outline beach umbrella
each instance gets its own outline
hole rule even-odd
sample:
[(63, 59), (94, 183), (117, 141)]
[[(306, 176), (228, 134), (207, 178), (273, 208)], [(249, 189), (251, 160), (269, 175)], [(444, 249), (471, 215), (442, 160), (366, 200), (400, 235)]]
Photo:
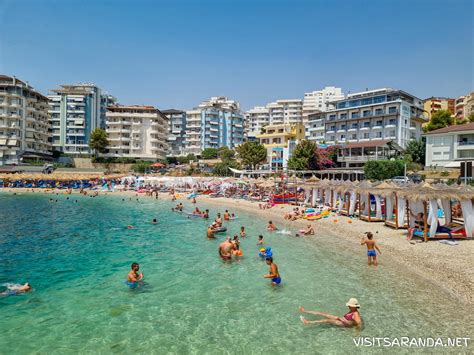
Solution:
[(307, 183), (315, 183), (320, 181), (320, 179), (318, 178), (313, 174), (310, 178), (305, 181)]

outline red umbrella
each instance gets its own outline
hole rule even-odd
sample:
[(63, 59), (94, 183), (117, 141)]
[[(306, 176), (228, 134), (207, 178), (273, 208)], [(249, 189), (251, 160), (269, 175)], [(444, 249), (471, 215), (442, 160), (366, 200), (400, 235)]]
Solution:
[(155, 163), (151, 165), (151, 167), (155, 167), (159, 168), (164, 167), (164, 164), (160, 163)]

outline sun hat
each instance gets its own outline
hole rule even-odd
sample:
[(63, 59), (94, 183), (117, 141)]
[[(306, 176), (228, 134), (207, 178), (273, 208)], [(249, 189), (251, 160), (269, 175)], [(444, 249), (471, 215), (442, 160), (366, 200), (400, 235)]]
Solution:
[(351, 307), (361, 308), (360, 307), (358, 300), (355, 298), (351, 298), (346, 304), (346, 306)]

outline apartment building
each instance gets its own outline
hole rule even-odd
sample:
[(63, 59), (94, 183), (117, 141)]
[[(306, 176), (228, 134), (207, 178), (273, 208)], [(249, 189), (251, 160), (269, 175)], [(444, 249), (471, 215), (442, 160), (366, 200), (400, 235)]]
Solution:
[(263, 132), (255, 137), (259, 139), (260, 143), (264, 145), (267, 150), (267, 155), (268, 163), (272, 170), (280, 170), (286, 168), (288, 159), (290, 158), (293, 150), (296, 147), (297, 143), (305, 137), (305, 132), (304, 125), (301, 123), (288, 123), (269, 125), (263, 128)]
[(270, 119), (269, 112), (268, 108), (264, 106), (257, 106), (245, 112), (246, 134), (249, 140), (256, 140), (256, 135), (261, 133), (263, 127), (264, 127), (270, 123)]
[(454, 116), (457, 122), (461, 121), (463, 120), (465, 116), (464, 112), (465, 102), (467, 98), (466, 96), (461, 96), (456, 99), (455, 100)]
[(332, 103), (335, 101), (344, 99), (344, 95), (341, 88), (339, 88), (332, 86), (328, 86), (321, 90), (310, 92), (304, 94), (303, 105), (303, 122), (305, 125), (308, 121), (309, 115), (319, 112), (325, 112), (333, 108), (334, 108)]
[(425, 117), (430, 121), (432, 114), (440, 110), (446, 110), (453, 114), (455, 113), (455, 100), (451, 98), (439, 97), (432, 97), (425, 99), (423, 104), (425, 113)]
[(186, 153), (200, 154), (203, 149), (210, 148), (217, 148), (225, 146), (233, 149), (244, 141), (244, 116), (241, 111), (239, 103), (226, 97), (221, 96), (219, 97), (212, 97), (210, 100), (204, 101), (197, 107), (192, 110), (186, 112)]
[(468, 124), (455, 125), (446, 127), (423, 134), (426, 138), (426, 167), (435, 166), (450, 168), (459, 168), (462, 161), (474, 161), (474, 123), (466, 123)]
[(473, 113), (474, 113), (474, 92), (472, 92), (464, 97), (464, 118), (468, 119), (467, 118)]
[(75, 155), (86, 154), (90, 154), (91, 150), (88, 145), (91, 132), (97, 128), (106, 128), (105, 124), (107, 107), (115, 104), (117, 100), (113, 97), (102, 92), (100, 88), (93, 84), (77, 84), (75, 85), (61, 85), (60, 89), (51, 90), (55, 94), (48, 95), (50, 106), (50, 117), (52, 128), (52, 144), (53, 150)]
[(137, 105), (127, 106), (117, 105), (108, 107), (106, 115), (106, 130), (108, 134), (109, 143), (107, 157), (122, 157), (135, 158), (145, 160), (152, 160), (165, 159), (168, 152), (168, 118), (159, 110), (152, 106), (141, 106)]
[[(247, 127), (247, 134), (250, 140), (260, 133), (263, 126), (268, 125), (302, 123), (306, 125), (310, 114), (320, 112), (324, 112), (333, 107), (332, 102), (338, 100), (343, 99), (344, 95), (341, 88), (329, 86), (321, 90), (310, 92), (304, 94), (304, 99), (279, 100), (269, 103), (265, 106), (257, 106), (246, 112)], [(306, 132), (307, 136), (310, 133)]]
[[(340, 145), (344, 148), (350, 148), (354, 146), (355, 150), (341, 151), (349, 154), (342, 155), (339, 160), (346, 167), (360, 167), (369, 159), (383, 159), (391, 154), (390, 150), (395, 148), (400, 150), (404, 149), (410, 140), (419, 139), (422, 133), (422, 124), (427, 121), (423, 114), (423, 104), (420, 99), (401, 90), (384, 88), (347, 95), (346, 99), (334, 102), (336, 108), (325, 113), (310, 115), (310, 119), (308, 124), (309, 138), (319, 143), (324, 142), (331, 145)], [(324, 122), (324, 140), (322, 134), (321, 123)], [(391, 149), (378, 149), (378, 147)]]
[(33, 88), (29, 84), (14, 77), (4, 75), (0, 75), (0, 165), (13, 164), (17, 164), (26, 158), (51, 158), (51, 152), (50, 134), (49, 129), (50, 125), (48, 113), (48, 99)]
[(169, 126), (168, 134), (169, 156), (180, 156), (185, 154), (186, 134), (186, 112), (181, 110), (169, 109), (161, 112), (168, 118), (168, 128)]

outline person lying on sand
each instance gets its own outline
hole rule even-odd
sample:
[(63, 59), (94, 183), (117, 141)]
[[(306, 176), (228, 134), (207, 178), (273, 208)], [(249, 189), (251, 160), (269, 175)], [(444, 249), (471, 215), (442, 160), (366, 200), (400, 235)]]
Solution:
[(307, 320), (302, 316), (300, 316), (300, 320), (305, 324), (330, 324), (343, 327), (349, 327), (360, 326), (362, 320), (359, 311), (360, 306), (356, 298), (352, 298), (345, 304), (350, 310), (344, 316), (340, 317), (320, 312), (314, 311), (307, 311), (302, 307), (299, 308), (300, 312), (324, 317), (326, 319), (311, 321)]

